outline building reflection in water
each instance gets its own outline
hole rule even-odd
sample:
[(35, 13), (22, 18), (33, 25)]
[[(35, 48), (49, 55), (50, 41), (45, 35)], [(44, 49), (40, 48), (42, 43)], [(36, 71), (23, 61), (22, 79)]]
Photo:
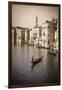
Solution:
[[(12, 57), (12, 61), (13, 59), (12, 63), (13, 67), (12, 65), (13, 73), (13, 78), (17, 85), (17, 83), (25, 84), (26, 82), (26, 84), (39, 83), (37, 84), (42, 83), (49, 83), (47, 82), (53, 83), (57, 83), (58, 85), (58, 69), (57, 71), (58, 65), (58, 56), (56, 55), (57, 56), (51, 55), (50, 55), (48, 51), (50, 49), (43, 49), (45, 48), (39, 49), (34, 46), (29, 46), (26, 45), (22, 46), (13, 46)], [(43, 56), (42, 61), (37, 64), (33, 65), (31, 62), (32, 58), (32, 54), (35, 58), (42, 56)]]

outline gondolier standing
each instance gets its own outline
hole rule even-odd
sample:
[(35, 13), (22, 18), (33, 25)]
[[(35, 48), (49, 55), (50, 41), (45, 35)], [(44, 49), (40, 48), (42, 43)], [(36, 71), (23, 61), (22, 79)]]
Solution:
[(34, 61), (34, 57), (32, 55), (32, 61)]

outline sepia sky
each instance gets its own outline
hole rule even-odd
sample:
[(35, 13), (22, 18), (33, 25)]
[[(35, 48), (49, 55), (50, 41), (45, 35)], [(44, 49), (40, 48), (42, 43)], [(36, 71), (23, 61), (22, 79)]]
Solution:
[(35, 19), (37, 15), (38, 17), (38, 25), (41, 26), (44, 21), (45, 23), (45, 20), (51, 20), (53, 18), (58, 18), (59, 10), (59, 8), (58, 7), (44, 6), (40, 6), (26, 5), (12, 5), (12, 26), (18, 26), (25, 27), (29, 27), (30, 28), (35, 26)]

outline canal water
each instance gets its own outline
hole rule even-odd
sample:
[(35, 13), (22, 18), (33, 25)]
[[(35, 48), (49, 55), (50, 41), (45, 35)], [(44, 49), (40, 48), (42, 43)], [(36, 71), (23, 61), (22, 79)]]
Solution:
[[(16, 84), (22, 84), (20, 85), (28, 84), (32, 85), (30, 84), (38, 84), (53, 83), (57, 83), (58, 81), (58, 55), (54, 56), (55, 55), (51, 55), (50, 56), (49, 51), (50, 50), (42, 48), (40, 49), (41, 48), (36, 48), (36, 46), (31, 46), (26, 45), (22, 46), (12, 46), (12, 71), (13, 79)], [(37, 65), (32, 65), (31, 60), (32, 60), (32, 56), (35, 58), (37, 58), (41, 56), (43, 56), (42, 60), (40, 60), (42, 61), (36, 64)]]

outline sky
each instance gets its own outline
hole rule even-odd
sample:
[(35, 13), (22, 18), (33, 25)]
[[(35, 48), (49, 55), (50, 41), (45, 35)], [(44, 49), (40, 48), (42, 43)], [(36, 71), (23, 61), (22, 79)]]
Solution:
[(58, 18), (59, 14), (59, 8), (57, 7), (45, 6), (41, 6), (27, 5), (17, 5), (13, 4), (12, 7), (12, 26), (18, 26), (31, 28), (35, 26), (36, 16), (38, 17), (38, 25), (41, 26), (43, 22), (44, 24), (45, 20), (51, 20), (53, 18)]

